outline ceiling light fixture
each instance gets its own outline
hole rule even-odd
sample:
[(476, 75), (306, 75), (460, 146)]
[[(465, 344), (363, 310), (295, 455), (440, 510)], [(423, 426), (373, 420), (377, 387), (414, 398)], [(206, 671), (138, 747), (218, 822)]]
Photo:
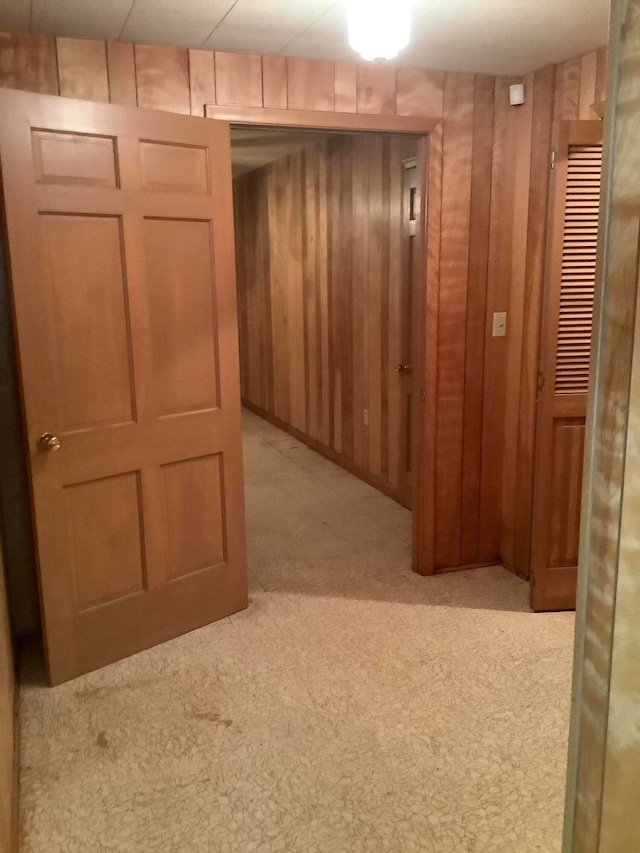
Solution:
[(350, 46), (359, 53), (364, 60), (375, 61), (392, 59), (408, 44), (410, 36), (412, 0), (347, 0), (347, 14)]

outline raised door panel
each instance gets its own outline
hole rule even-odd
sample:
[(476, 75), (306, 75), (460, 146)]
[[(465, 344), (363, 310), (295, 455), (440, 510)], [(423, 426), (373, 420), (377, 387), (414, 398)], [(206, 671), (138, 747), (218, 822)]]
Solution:
[(182, 577), (203, 569), (215, 567), (226, 561), (226, 539), (224, 506), (222, 454), (214, 454), (186, 460), (162, 466), (167, 510), (168, 529), (169, 577), (174, 578)]
[(217, 348), (213, 330), (214, 302), (210, 222), (196, 221), (145, 219), (145, 253), (152, 333), (157, 412), (162, 415), (217, 407), (219, 398), (217, 375)]
[(585, 420), (579, 419), (559, 419), (555, 421), (553, 431), (553, 456), (551, 482), (551, 529), (549, 553), (549, 568), (576, 567), (578, 558), (581, 506), (581, 498), (585, 434)]
[(97, 605), (140, 592), (146, 587), (145, 566), (142, 536), (142, 504), (140, 490), (139, 472), (128, 473), (65, 487), (67, 501), (76, 590), (77, 611), (81, 612)]
[(195, 146), (185, 146), (143, 141), (140, 145), (141, 185), (143, 189), (167, 192), (194, 193), (208, 193), (210, 188), (209, 173), (208, 152), (206, 148)]
[(58, 394), (58, 429), (65, 432), (103, 425), (129, 422), (134, 419), (131, 354), (127, 298), (125, 287), (121, 223), (119, 217), (42, 214), (41, 218), (42, 238), (46, 261), (47, 296), (55, 326), (53, 335)]
[(112, 138), (92, 135), (83, 135), (35, 130), (31, 132), (35, 180), (40, 183), (76, 185), (90, 187), (116, 187), (118, 181), (115, 142)]

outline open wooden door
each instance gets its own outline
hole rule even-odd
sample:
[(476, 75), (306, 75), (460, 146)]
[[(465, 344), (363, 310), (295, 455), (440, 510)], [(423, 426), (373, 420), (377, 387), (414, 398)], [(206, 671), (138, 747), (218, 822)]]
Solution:
[(223, 122), (0, 90), (0, 148), (7, 236), (31, 476), (44, 635), (50, 680), (54, 685), (235, 612), (247, 605), (239, 384), (229, 128)]
[(534, 610), (575, 609), (585, 431), (596, 263), (602, 157), (602, 124), (597, 121), (573, 121), (559, 123), (556, 134), (548, 273), (542, 315), (535, 479), (531, 589), (531, 605)]

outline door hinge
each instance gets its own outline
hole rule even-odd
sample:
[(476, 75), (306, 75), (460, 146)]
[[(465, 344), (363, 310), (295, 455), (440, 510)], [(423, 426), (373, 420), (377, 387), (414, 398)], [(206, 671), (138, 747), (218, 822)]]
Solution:
[(543, 391), (545, 384), (545, 377), (542, 371), (538, 371), (537, 384), (537, 391), (539, 395)]
[(552, 170), (555, 169), (556, 165), (556, 151), (555, 146), (552, 150), (551, 154), (550, 163), (550, 167)]

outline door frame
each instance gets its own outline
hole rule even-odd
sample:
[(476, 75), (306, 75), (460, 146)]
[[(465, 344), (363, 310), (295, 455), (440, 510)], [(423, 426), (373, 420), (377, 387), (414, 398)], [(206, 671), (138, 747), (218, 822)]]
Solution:
[(418, 141), (417, 161), (420, 196), (427, 204), (421, 203), (416, 231), (418, 253), (414, 270), (416, 301), (412, 331), (413, 366), (416, 395), (412, 428), (413, 443), (412, 500), (412, 569), (420, 575), (435, 575), (434, 533), (435, 529), (435, 466), (437, 346), (435, 335), (428, 338), (425, 327), (435, 330), (437, 325), (438, 270), (434, 258), (428, 258), (428, 227), (437, 215), (435, 204), (437, 193), (433, 189), (440, 176), (435, 166), (442, 119), (431, 118), (338, 113), (316, 111), (225, 106), (204, 104), (204, 118), (221, 120), (236, 125), (271, 128), (275, 127), (288, 129), (414, 135)]

